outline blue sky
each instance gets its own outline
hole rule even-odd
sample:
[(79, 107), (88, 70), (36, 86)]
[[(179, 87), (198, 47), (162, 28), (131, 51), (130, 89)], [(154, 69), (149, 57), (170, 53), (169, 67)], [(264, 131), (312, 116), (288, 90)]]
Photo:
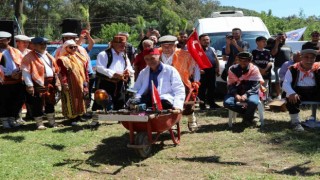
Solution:
[(274, 16), (282, 17), (286, 17), (292, 15), (299, 15), (300, 10), (302, 9), (304, 13), (307, 17), (313, 15), (320, 16), (320, 0), (218, 0), (220, 1), (220, 5), (225, 6), (231, 6), (253, 10), (259, 12), (263, 11), (268, 12), (269, 9), (271, 9)]

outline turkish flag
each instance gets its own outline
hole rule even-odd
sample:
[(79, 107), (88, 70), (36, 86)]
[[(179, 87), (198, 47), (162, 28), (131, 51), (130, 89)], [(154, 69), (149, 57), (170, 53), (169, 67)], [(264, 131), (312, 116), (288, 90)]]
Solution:
[(158, 111), (163, 110), (162, 103), (161, 105), (161, 100), (157, 89), (154, 84), (153, 81), (151, 81), (152, 85), (152, 106), (154, 111)]
[(198, 64), (200, 69), (212, 68), (212, 65), (210, 61), (206, 55), (199, 41), (197, 32), (194, 30), (192, 34), (190, 36), (187, 41), (187, 47), (189, 52), (193, 58), (197, 63)]

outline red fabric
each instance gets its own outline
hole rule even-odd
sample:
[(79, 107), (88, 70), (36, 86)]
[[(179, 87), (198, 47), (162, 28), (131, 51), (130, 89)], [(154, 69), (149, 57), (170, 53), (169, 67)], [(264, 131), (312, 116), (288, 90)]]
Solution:
[(154, 111), (159, 110), (163, 110), (162, 103), (161, 105), (161, 100), (157, 89), (154, 84), (152, 80), (152, 103), (153, 109)]
[(134, 62), (133, 62), (135, 70), (135, 78), (136, 80), (138, 76), (140, 72), (140, 71), (146, 67), (146, 62), (144, 61), (144, 57), (143, 52), (140, 52), (135, 58)]
[(243, 76), (239, 77), (235, 74), (229, 69), (228, 74), (228, 79), (227, 84), (229, 85), (234, 84), (239, 85), (243, 80), (252, 81), (260, 81), (261, 85), (262, 83), (263, 85), (264, 81), (260, 72), (257, 66), (256, 66), (251, 63), (249, 65), (249, 70), (246, 74), (242, 74), (242, 75)]
[(187, 44), (188, 50), (191, 55), (195, 61), (196, 61), (199, 66), (200, 70), (201, 69), (211, 68), (212, 66), (212, 65), (205, 53), (199, 41), (198, 36), (196, 31), (194, 31), (189, 38), (188, 37)]
[(158, 49), (156, 48), (148, 48), (143, 51), (143, 56), (150, 55), (160, 55), (160, 53)]
[[(307, 71), (301, 66), (301, 62), (297, 63), (296, 63), (292, 66), (297, 69), (301, 72), (303, 73), (303, 75), (300, 79), (301, 82), (305, 77), (311, 77), (312, 75), (311, 73), (319, 69), (319, 65), (318, 63), (314, 63), (311, 69)], [(314, 80), (314, 77), (313, 78)]]

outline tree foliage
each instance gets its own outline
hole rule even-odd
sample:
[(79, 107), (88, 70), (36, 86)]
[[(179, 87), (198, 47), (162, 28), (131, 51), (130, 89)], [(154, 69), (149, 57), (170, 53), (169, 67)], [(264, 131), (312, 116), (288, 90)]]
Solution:
[(138, 36), (138, 34), (136, 30), (131, 28), (128, 24), (120, 23), (112, 23), (109, 25), (102, 25), (101, 32), (100, 30), (99, 37), (103, 38), (102, 39), (102, 42), (106, 43), (110, 42), (113, 38), (113, 36), (114, 36), (120, 32), (127, 32), (130, 34), (128, 42), (133, 42), (134, 45), (138, 45), (138, 40), (137, 42)]
[[(26, 35), (33, 36), (45, 36), (51, 39), (60, 39), (61, 29), (60, 25), (65, 18), (75, 18), (82, 21), (85, 28), (90, 21), (91, 27), (91, 32), (93, 36), (108, 41), (112, 35), (116, 33), (116, 30), (120, 30), (119, 26), (126, 28), (120, 31), (127, 31), (131, 34), (130, 39), (135, 42), (139, 40), (139, 35), (143, 35), (145, 29), (152, 27), (158, 29), (162, 35), (169, 34), (175, 34), (181, 30), (192, 30), (195, 19), (209, 17), (213, 11), (234, 10), (242, 10), (246, 16), (258, 16), (264, 21), (271, 34), (275, 34), (279, 32), (285, 32), (304, 27), (308, 27), (305, 33), (308, 40), (310, 32), (316, 30), (320, 30), (320, 17), (314, 16), (306, 17), (302, 9), (291, 16), (279, 18), (273, 15), (271, 10), (259, 13), (255, 11), (251, 10), (227, 6), (221, 6), (218, 0), (118, 0), (23, 0), (23, 12), (20, 25), (24, 27)], [(3, 0), (0, 9), (0, 19), (4, 20), (14, 20), (14, 10), (15, 0)], [(112, 32), (106, 32), (107, 29)]]

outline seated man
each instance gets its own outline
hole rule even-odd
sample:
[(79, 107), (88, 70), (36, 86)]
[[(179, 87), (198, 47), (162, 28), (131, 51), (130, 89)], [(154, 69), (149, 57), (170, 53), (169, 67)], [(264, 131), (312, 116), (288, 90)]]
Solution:
[(319, 64), (315, 63), (317, 52), (312, 49), (306, 49), (301, 51), (301, 61), (297, 63), (290, 67), (286, 74), (284, 79), (282, 88), (286, 92), (287, 104), (286, 104), (294, 130), (300, 132), (305, 130), (301, 125), (300, 122), (299, 111), (300, 113), (299, 106), (302, 101), (311, 101), (319, 100), (319, 87), (320, 79), (319, 68)]
[(152, 85), (151, 81), (153, 81), (155, 86), (158, 90), (162, 105), (164, 109), (177, 109), (182, 110), (183, 108), (185, 97), (185, 88), (178, 72), (175, 68), (169, 65), (163, 64), (160, 60), (160, 53), (158, 49), (154, 48), (144, 50), (144, 59), (147, 65), (147, 67), (142, 70), (139, 75), (133, 89), (137, 91), (135, 98), (140, 100), (145, 103), (146, 103), (147, 107), (151, 107), (152, 105), (151, 101), (152, 93), (151, 94)]
[[(260, 84), (265, 82), (264, 81), (259, 71), (259, 68), (251, 63), (252, 58), (252, 54), (247, 52), (240, 52), (237, 56), (239, 60), (239, 63), (231, 66), (228, 72), (228, 78), (227, 82), (228, 86), (228, 92), (224, 100), (224, 107), (236, 112), (244, 115), (243, 118), (243, 123), (249, 125), (254, 123), (253, 120), (255, 111), (259, 102), (259, 94)], [(247, 107), (244, 107), (242, 103), (247, 103)]]

